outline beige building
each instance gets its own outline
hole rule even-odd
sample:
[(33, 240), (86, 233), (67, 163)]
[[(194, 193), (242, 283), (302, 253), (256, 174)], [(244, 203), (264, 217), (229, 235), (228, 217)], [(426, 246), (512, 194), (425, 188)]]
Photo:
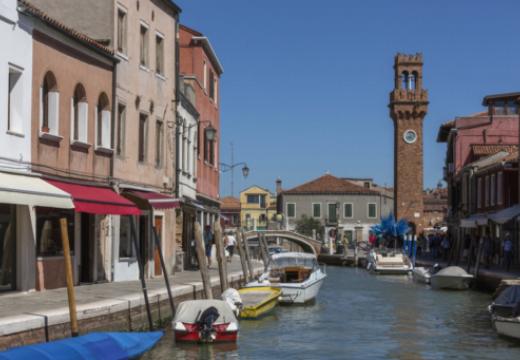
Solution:
[(173, 198), (175, 174), (175, 155), (174, 140), (176, 104), (177, 52), (177, 36), (179, 8), (170, 0), (149, 0), (137, 1), (125, 0), (97, 2), (95, 7), (92, 2), (81, 0), (30, 0), (36, 5), (68, 25), (103, 43), (112, 50), (119, 61), (115, 75), (115, 88), (113, 100), (113, 147), (114, 155), (110, 175), (114, 186), (119, 192), (133, 201), (141, 208), (142, 215), (134, 218), (127, 216), (112, 216), (113, 242), (112, 281), (129, 280), (138, 278), (138, 268), (135, 254), (130, 241), (131, 225), (134, 220), (141, 247), (141, 254), (147, 261), (147, 276), (157, 276), (161, 274), (157, 253), (153, 243), (154, 228), (160, 236), (168, 271), (172, 271), (175, 260), (175, 209), (179, 204)]
[(276, 196), (272, 194), (269, 190), (256, 186), (252, 186), (240, 192), (241, 220), (241, 225), (248, 230), (264, 230), (268, 229), (270, 225), (275, 223), (276, 209)]

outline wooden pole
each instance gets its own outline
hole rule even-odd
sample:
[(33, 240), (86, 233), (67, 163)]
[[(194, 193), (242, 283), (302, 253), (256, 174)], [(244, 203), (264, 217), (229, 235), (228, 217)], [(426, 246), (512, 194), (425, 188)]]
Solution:
[(224, 292), (229, 287), (228, 283), (227, 272), (227, 261), (225, 256), (225, 252), (222, 233), (222, 229), (220, 223), (221, 222), (216, 221), (214, 226), (215, 240), (217, 256), (217, 259), (219, 270), (221, 292)]
[(133, 244), (134, 249), (138, 263), (139, 270), (139, 274), (143, 295), (145, 301), (145, 305), (149, 326), (149, 330), (152, 331), (153, 329), (153, 321), (150, 306), (145, 278), (144, 269), (144, 259), (140, 256), (142, 255), (140, 249), (139, 243), (138, 243), (136, 226), (134, 217), (132, 216), (130, 217), (131, 229), (131, 236)]
[(71, 333), (72, 337), (77, 337), (79, 334), (76, 305), (74, 285), (72, 268), (72, 264), (70, 254), (70, 248), (67, 225), (67, 218), (60, 218), (61, 235), (64, 257), (68, 300), (70, 320)]
[(269, 261), (268, 252), (267, 248), (265, 244), (265, 239), (263, 234), (257, 233), (259, 246), (260, 250), (261, 257), (264, 264), (264, 270), (267, 270), (268, 263)]
[(196, 251), (203, 284), (203, 287), (206, 299), (213, 299), (213, 296), (210, 281), (205, 253), (204, 246), (202, 238), (202, 230), (200, 224), (197, 222), (195, 222), (195, 235)]
[(157, 233), (157, 230), (154, 226), (152, 229), (156, 248), (159, 253), (159, 255), (161, 266), (168, 295), (169, 302), (172, 314), (172, 316), (175, 316), (175, 308), (172, 294), (167, 271), (162, 250), (162, 248), (159, 237)]
[(247, 267), (245, 255), (245, 251), (243, 247), (242, 236), (241, 231), (237, 231), (237, 245), (236, 245), (240, 258), (243, 274), (244, 281), (246, 284), (249, 280), (248, 268)]
[(254, 272), (252, 264), (251, 259), (249, 248), (248, 241), (243, 231), (242, 232), (242, 237), (244, 249), (245, 256), (248, 267), (249, 274), (250, 276), (250, 280), (253, 280), (254, 276)]

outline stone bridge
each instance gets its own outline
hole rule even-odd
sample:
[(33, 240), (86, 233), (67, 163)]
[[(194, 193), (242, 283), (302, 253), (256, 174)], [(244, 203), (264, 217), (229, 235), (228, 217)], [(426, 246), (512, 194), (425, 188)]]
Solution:
[(265, 231), (249, 231), (244, 233), (245, 237), (248, 241), (254, 239), (258, 239), (258, 234), (263, 234), (269, 241), (269, 238), (278, 238), (285, 239), (290, 242), (297, 244), (302, 248), (304, 252), (313, 253), (318, 256), (322, 243), (309, 237), (300, 234), (292, 231), (280, 230), (267, 230)]

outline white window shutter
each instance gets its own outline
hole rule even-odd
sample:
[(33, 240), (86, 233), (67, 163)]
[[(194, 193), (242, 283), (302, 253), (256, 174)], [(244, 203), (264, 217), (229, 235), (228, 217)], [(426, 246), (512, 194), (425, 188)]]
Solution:
[(41, 131), (43, 123), (43, 88), (44, 87), (40, 86), (39, 93), (39, 131)]
[(94, 143), (96, 147), (99, 146), (98, 135), (98, 108), (99, 107), (95, 106), (94, 111)]
[(70, 142), (74, 142), (74, 133), (74, 97), (71, 97), (70, 110), (70, 138), (72, 141)]
[(103, 110), (105, 111), (102, 111), (102, 146), (106, 148), (110, 148), (110, 124), (111, 112), (107, 110)]
[(55, 135), (59, 135), (59, 92), (48, 92), (49, 108), (49, 128), (50, 128), (49, 132)]
[(78, 102), (78, 114), (79, 118), (78, 125), (79, 126), (78, 133), (79, 140), (87, 144), (88, 138), (88, 103), (84, 102), (80, 102), (79, 104)]

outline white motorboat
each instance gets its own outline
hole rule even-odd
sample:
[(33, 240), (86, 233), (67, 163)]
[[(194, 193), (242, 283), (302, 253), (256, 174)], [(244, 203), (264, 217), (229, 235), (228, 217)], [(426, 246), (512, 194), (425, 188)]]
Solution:
[(498, 334), (516, 339), (520, 339), (520, 285), (510, 285), (512, 286), (505, 287), (498, 295), (494, 301), (489, 307), (492, 323)]
[(412, 269), (412, 264), (409, 258), (403, 253), (397, 250), (377, 249), (370, 250), (367, 260), (368, 261), (367, 270), (379, 274), (391, 274), (395, 275), (404, 274), (408, 274)]
[(281, 289), (280, 303), (291, 304), (303, 304), (311, 301), (315, 299), (323, 282), (326, 277), (326, 273), (322, 270), (318, 264), (316, 255), (307, 253), (289, 252), (272, 255), (266, 272), (260, 276), (259, 280), (254, 282), (248, 283), (245, 287), (268, 286)]
[(431, 276), (430, 283), (433, 289), (439, 289), (464, 290), (469, 288), (470, 284), (474, 277), (473, 275), (467, 273), (463, 268), (456, 266), (449, 266), (440, 270)]

